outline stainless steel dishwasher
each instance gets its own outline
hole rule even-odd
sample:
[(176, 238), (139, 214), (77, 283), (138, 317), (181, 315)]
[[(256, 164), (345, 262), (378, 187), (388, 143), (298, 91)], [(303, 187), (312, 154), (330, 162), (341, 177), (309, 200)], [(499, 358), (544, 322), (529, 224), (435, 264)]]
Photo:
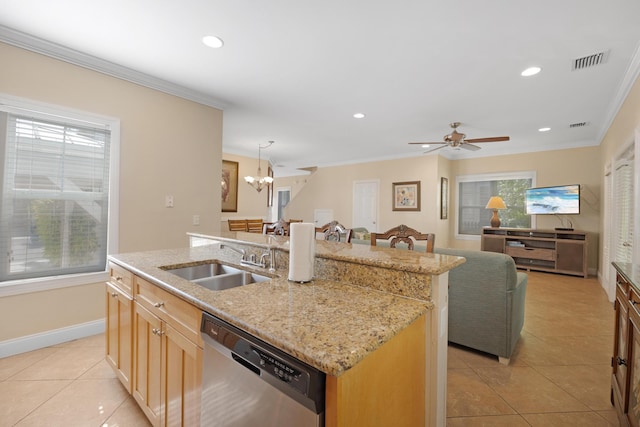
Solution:
[(314, 368), (235, 327), (207, 313), (203, 313), (201, 331), (204, 342), (202, 398), (201, 405), (201, 426), (235, 427), (256, 426), (291, 427), (324, 426), (325, 374)]

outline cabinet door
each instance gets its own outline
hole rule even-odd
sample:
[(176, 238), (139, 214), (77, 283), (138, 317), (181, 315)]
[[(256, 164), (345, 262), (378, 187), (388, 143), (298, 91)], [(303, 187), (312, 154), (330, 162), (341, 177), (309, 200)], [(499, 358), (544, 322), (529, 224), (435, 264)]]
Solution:
[(556, 269), (561, 271), (572, 272), (581, 272), (586, 278), (586, 263), (584, 251), (585, 247), (584, 242), (575, 242), (558, 240), (556, 243)]
[(614, 344), (614, 357), (612, 362), (613, 368), (613, 386), (617, 389), (616, 391), (624, 403), (625, 392), (626, 393), (627, 360), (628, 354), (627, 350), (628, 326), (628, 319), (627, 296), (622, 294), (618, 287), (616, 294), (615, 308), (616, 314)]
[(152, 314), (139, 304), (135, 302), (135, 326), (134, 357), (133, 396), (148, 418), (153, 426), (157, 427), (161, 425), (163, 408), (161, 391), (162, 341), (162, 323), (159, 318)]
[(166, 373), (162, 387), (166, 390), (165, 404), (166, 403), (165, 426), (200, 426), (200, 409), (202, 370), (202, 356), (203, 350), (169, 325), (165, 324), (165, 333), (163, 337), (164, 342)]
[(132, 322), (133, 308), (133, 299), (117, 287), (110, 283), (106, 283), (106, 359), (115, 371), (117, 376), (130, 394), (132, 390), (131, 385), (132, 359), (132, 346), (133, 326)]
[(640, 423), (640, 315), (637, 308), (637, 305), (633, 305), (629, 310), (629, 331), (630, 335), (629, 340), (630, 347), (629, 352), (628, 366), (630, 382), (628, 384), (628, 400), (626, 404), (627, 413), (627, 417), (630, 426), (639, 427)]

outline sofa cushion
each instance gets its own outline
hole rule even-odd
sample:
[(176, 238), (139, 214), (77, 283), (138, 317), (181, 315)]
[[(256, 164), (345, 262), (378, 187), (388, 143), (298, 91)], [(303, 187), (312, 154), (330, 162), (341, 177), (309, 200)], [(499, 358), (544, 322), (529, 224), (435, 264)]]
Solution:
[(457, 249), (435, 248), (434, 253), (465, 257), (466, 262), (449, 271), (449, 341), (498, 356), (504, 361), (510, 358), (519, 339), (524, 322), (524, 315), (527, 274), (517, 271), (513, 259), (505, 254), (490, 252)]

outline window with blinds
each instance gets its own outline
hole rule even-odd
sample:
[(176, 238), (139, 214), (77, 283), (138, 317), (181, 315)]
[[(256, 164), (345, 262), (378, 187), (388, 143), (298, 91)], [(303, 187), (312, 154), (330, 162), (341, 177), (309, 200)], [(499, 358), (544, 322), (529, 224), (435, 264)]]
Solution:
[(7, 258), (0, 265), (0, 281), (105, 271), (108, 229), (110, 132), (106, 126), (102, 128), (80, 125), (72, 120), (43, 118), (0, 111), (0, 140), (3, 148), (0, 160), (1, 173), (0, 250)]
[(532, 187), (534, 176), (531, 172), (522, 172), (513, 174), (461, 176), (457, 177), (458, 187), (458, 208), (457, 235), (480, 235), (483, 227), (489, 227), (492, 211), (485, 208), (491, 196), (501, 196), (508, 208), (500, 211), (499, 215), (501, 222), (501, 227), (521, 228), (531, 228), (531, 216), (526, 214), (524, 197), (525, 189)]
[(613, 177), (614, 179), (614, 186), (615, 220), (616, 228), (615, 243), (613, 249), (613, 261), (620, 262), (632, 262), (633, 258), (633, 225), (634, 221), (633, 196), (633, 179), (634, 173), (633, 158), (625, 158), (620, 160), (616, 163)]

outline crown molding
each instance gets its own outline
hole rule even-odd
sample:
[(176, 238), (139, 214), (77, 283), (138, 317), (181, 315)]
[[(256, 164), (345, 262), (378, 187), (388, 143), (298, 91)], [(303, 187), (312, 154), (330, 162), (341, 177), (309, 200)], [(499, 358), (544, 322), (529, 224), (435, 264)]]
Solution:
[(223, 109), (227, 105), (220, 100), (202, 93), (167, 81), (105, 60), (25, 33), (0, 25), (0, 41), (14, 46), (82, 67), (143, 86), (205, 105), (217, 108)]
[(608, 112), (598, 135), (597, 140), (599, 144), (602, 142), (605, 136), (619, 111), (636, 81), (640, 75), (640, 43), (638, 43), (634, 54), (632, 57), (618, 90), (609, 107)]

